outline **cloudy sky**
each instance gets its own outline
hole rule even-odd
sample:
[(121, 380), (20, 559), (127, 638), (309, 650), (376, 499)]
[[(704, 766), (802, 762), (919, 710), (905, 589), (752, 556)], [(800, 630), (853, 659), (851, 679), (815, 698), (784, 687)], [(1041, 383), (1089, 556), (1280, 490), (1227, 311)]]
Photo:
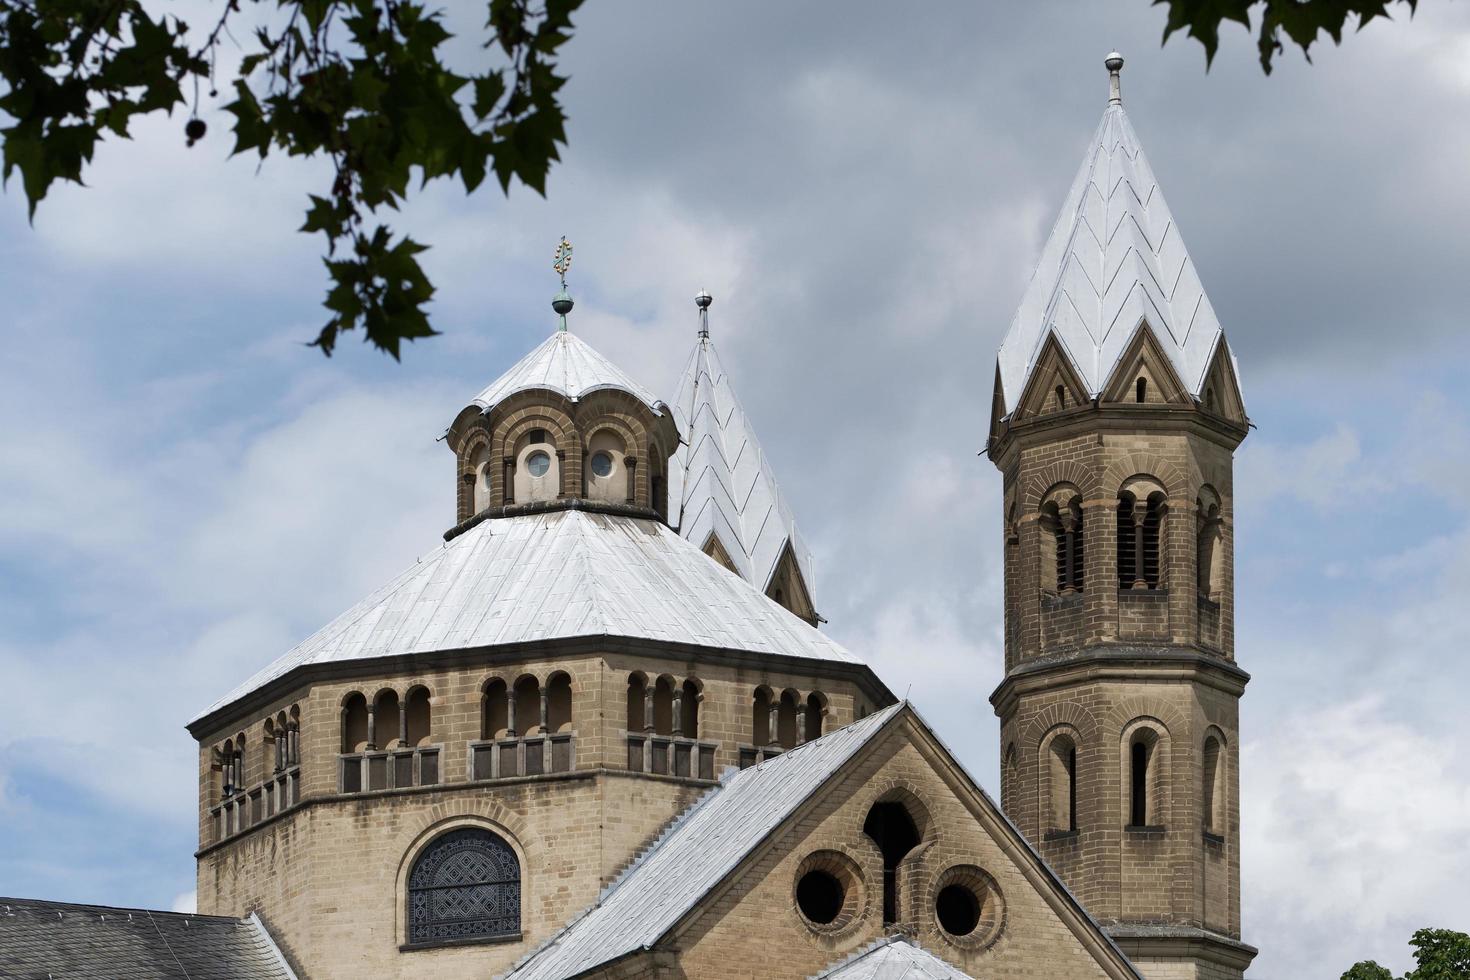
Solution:
[(1293, 53), (1266, 79), (1244, 31), (1232, 29), (1211, 73), (1193, 41), (1158, 46), (1164, 13), (1141, 0), (1037, 4), (588, 3), (567, 54), (571, 143), (547, 197), (432, 191), (399, 220), (432, 248), (439, 338), (412, 346), (399, 366), (348, 338), (331, 362), (303, 346), (322, 321), (318, 242), (295, 232), (314, 166), (225, 160), (227, 121), (186, 152), (179, 119), (139, 127), (137, 140), (103, 147), (86, 189), (55, 192), (30, 230), (16, 185), (0, 201), (0, 678), (0, 893), (161, 908), (192, 903), (195, 791), (187, 718), (427, 550), (454, 518), (452, 455), (434, 440), (468, 398), (552, 329), (550, 249), (562, 233), (576, 242), (574, 330), (666, 396), (696, 334), (692, 293), (710, 289), (714, 335), (817, 558), (817, 593), (831, 633), (911, 696), (987, 787), (996, 787), (997, 725), (986, 698), (1001, 676), (999, 476), (982, 457), (996, 348), (1106, 100), (1105, 52), (1125, 52), (1124, 100), (1239, 359), (1254, 432), (1238, 454), (1238, 659), (1254, 676), (1243, 704), (1244, 922), (1261, 978), (1331, 977), (1369, 955), (1402, 970), (1411, 931), (1426, 924), (1470, 928), (1466, 687), (1470, 566), (1470, 412), (1463, 397), (1470, 293), (1470, 5), (1431, 0), (1412, 22), (1379, 23), (1308, 65)]

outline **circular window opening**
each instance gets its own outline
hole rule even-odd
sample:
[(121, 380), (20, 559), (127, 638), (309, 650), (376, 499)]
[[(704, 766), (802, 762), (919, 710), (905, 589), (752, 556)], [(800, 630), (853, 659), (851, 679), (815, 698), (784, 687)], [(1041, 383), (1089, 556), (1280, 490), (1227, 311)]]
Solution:
[(799, 909), (806, 918), (817, 925), (828, 925), (835, 921), (842, 910), (846, 897), (843, 885), (836, 877), (827, 871), (814, 869), (806, 873), (797, 883), (796, 898)]
[(550, 469), (550, 456), (546, 452), (538, 451), (529, 455), (526, 459), (526, 466), (532, 477), (543, 477)]
[(941, 889), (936, 898), (936, 915), (941, 927), (949, 934), (962, 937), (971, 935), (979, 925), (981, 916), (981, 903), (979, 897), (969, 888), (961, 884), (950, 884)]
[(613, 470), (613, 460), (611, 455), (604, 451), (600, 451), (591, 456), (590, 467), (592, 472), (596, 477), (603, 478), (610, 476)]

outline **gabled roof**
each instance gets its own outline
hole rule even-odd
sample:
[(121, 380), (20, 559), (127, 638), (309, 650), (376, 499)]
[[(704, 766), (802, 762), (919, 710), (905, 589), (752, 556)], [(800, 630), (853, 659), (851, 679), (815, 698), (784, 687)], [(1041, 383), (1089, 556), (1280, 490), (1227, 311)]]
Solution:
[(40, 977), (69, 980), (293, 980), (295, 976), (257, 916), (243, 919), (21, 899), (0, 898), (0, 977)]
[(1119, 101), (1107, 106), (999, 352), (999, 374), (1005, 413), (1014, 412), (1049, 334), (1054, 334), (1093, 397), (1099, 394), (1141, 321), (1148, 321), (1165, 353), (1191, 395), (1198, 397), (1222, 330), (1136, 134)]
[(307, 665), (584, 637), (622, 637), (860, 665), (857, 657), (714, 562), (657, 520), (572, 510), (485, 520), (438, 548), (201, 713), (201, 719), (292, 670)]
[(900, 703), (758, 765), (732, 774), (677, 818), (663, 836), (602, 893), (596, 904), (506, 974), (506, 980), (565, 980), (617, 958), (653, 945), (733, 870), (745, 856), (779, 826), (865, 744), (905, 705)]
[(487, 411), (511, 395), (524, 390), (550, 389), (575, 402), (591, 392), (610, 389), (623, 391), (639, 399), (656, 414), (664, 414), (664, 403), (576, 335), (566, 330), (558, 330), (474, 398), (472, 403)]
[(974, 980), (969, 975), (920, 947), (910, 937), (895, 935), (881, 940), (835, 966), (814, 976), (811, 980)]
[(710, 338), (702, 333), (681, 377), (675, 401), (675, 416), (688, 442), (680, 447), (670, 465), (670, 501), (678, 501), (678, 528), (681, 536), (703, 549), (712, 534), (717, 537), (739, 574), (758, 589), (767, 589), (789, 543), (808, 596), (814, 604), (811, 555), (797, 530), (794, 515), (784, 502), (771, 467), (742, 408)]

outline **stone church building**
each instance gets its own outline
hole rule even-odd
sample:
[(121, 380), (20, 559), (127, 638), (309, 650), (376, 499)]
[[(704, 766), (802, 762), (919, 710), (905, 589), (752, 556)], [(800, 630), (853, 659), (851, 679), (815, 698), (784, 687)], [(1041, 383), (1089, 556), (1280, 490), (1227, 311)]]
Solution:
[[(1241, 940), (1238, 701), (1249, 678), (1234, 660), (1232, 452), (1248, 431), (1233, 356), (1125, 111), (1113, 54), (1110, 99), (998, 354), (986, 451), (1005, 488), (993, 544), (1004, 551), (1005, 676), (992, 679), (1001, 773), (998, 802), (961, 767), (937, 733), (858, 656), (826, 636), (808, 550), (711, 338), (709, 295), (696, 297), (698, 336), (672, 401), (647, 390), (576, 335), (570, 295), (558, 293), (549, 337), (446, 420), (453, 481), (445, 479), (445, 538), (397, 577), (209, 706), (187, 726), (198, 743), (198, 916), (0, 899), (0, 976), (562, 978), (1140, 978), (1168, 980), (1241, 978), (1256, 951)], [(944, 732), (950, 742), (993, 737), (978, 717), (972, 730)]]

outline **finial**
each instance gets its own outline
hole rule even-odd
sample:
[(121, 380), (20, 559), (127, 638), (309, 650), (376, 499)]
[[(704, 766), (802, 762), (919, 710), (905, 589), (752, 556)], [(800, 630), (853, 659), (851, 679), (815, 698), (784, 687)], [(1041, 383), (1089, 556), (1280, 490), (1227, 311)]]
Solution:
[(712, 296), (702, 288), (695, 298), (695, 303), (699, 310), (700, 325), (699, 330), (699, 336), (703, 339), (709, 338), (708, 317), (708, 309), (713, 301)]
[(573, 246), (564, 235), (555, 250), (553, 268), (560, 278), (561, 289), (553, 298), (552, 309), (561, 317), (559, 330), (567, 331), (566, 315), (572, 310), (574, 303), (566, 287), (566, 276), (571, 266)]
[(1109, 72), (1109, 105), (1121, 105), (1120, 73), (1124, 63), (1122, 55), (1115, 50), (1109, 53), (1105, 60), (1105, 66)]

